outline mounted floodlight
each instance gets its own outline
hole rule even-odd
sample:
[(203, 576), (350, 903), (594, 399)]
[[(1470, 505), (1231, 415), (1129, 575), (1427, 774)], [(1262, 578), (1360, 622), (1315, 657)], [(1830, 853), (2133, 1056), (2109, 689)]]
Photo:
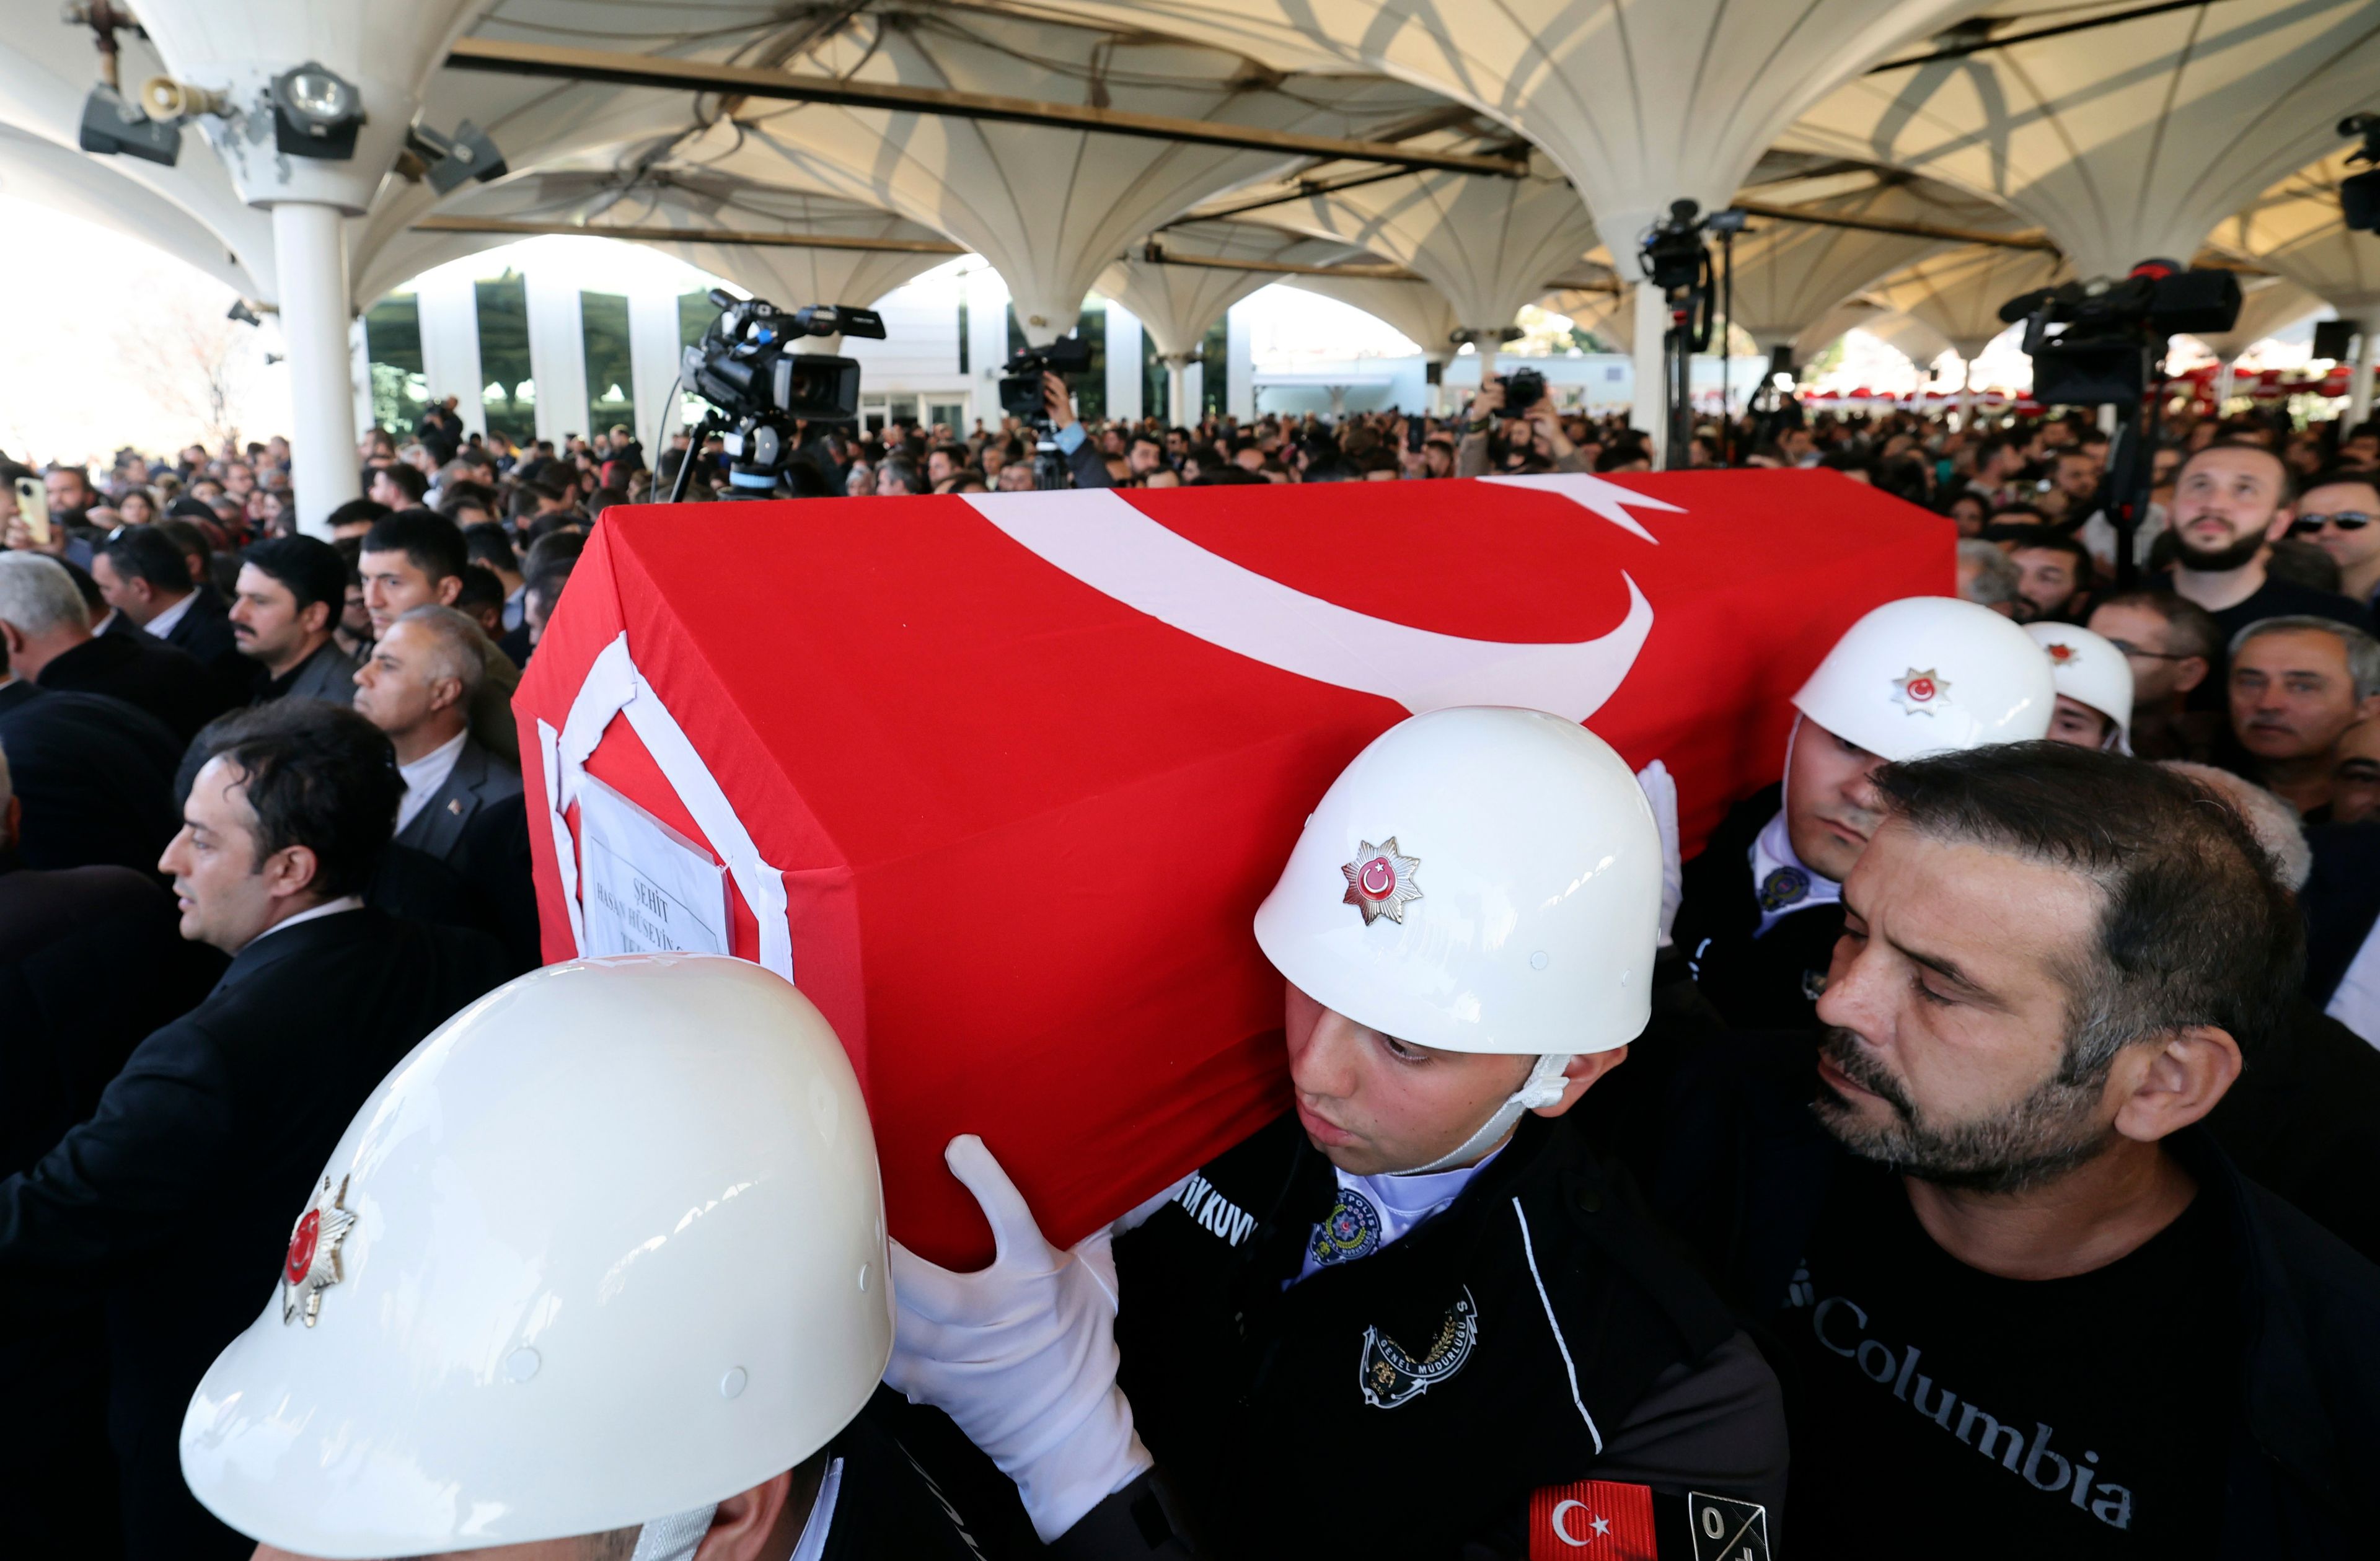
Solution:
[(284, 154), (342, 162), (353, 158), (358, 131), (364, 119), (359, 92), (355, 85), (321, 64), (310, 61), (273, 78), (270, 92), (274, 116), (276, 148)]
[(234, 321), (254, 326), (261, 323), (260, 317), (245, 299), (236, 299), (226, 312), (225, 318)]
[[(2380, 232), (2380, 166), (2340, 181), (2339, 192), (2344, 225), (2351, 231)], [(2362, 138), (2362, 150), (2350, 156), (2350, 161), (2380, 163), (2380, 115), (2366, 114), (2352, 115), (2340, 122), (2337, 131), (2343, 137)]]
[(467, 120), (460, 122), (451, 138), (423, 125), (409, 129), (406, 149), (420, 160), (424, 175), (439, 195), (448, 194), (471, 178), (490, 183), (509, 172), (504, 154), (486, 132)]
[(85, 151), (104, 154), (123, 154), (170, 166), (177, 163), (182, 131), (177, 122), (151, 119), (140, 108), (124, 99), (116, 87), (103, 83), (94, 88), (86, 101), (79, 131), (79, 146)]

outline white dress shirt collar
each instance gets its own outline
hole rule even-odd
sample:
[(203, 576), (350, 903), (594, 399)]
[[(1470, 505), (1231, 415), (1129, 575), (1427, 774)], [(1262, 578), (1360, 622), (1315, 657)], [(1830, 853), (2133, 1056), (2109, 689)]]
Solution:
[(160, 639), (164, 639), (188, 613), (196, 600), (197, 593), (194, 589), (185, 595), (172, 606), (155, 615), (141, 626), (146, 633)]
[(468, 734), (468, 729), (437, 748), (409, 763), (398, 766), (406, 787), (395, 827), (400, 834), (414, 819), (450, 776)]
[(242, 952), (256, 941), (277, 932), (300, 924), (363, 908), (364, 902), (360, 896), (347, 895), (289, 916), (265, 928), (242, 948)]

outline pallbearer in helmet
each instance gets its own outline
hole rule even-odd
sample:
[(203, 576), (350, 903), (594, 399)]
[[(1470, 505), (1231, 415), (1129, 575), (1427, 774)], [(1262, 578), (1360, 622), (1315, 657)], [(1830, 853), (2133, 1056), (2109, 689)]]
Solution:
[[(1080, 1326), (1025, 1330), (1022, 1274), (950, 1275), (894, 1248), (901, 1316), (891, 1382), (947, 1409), (968, 1432), (1001, 1418), (1000, 1371), (1066, 1350), (1086, 1363), (1073, 1403), (1083, 1425), (1129, 1419), (1175, 1523), (1202, 1551), (1226, 1555), (1520, 1555), (1619, 1533), (1654, 1553), (1693, 1555), (1688, 1530), (1702, 1514), (1762, 1550), (1787, 1452), (1776, 1381), (1714, 1299), (1648, 1228), (1628, 1183), (1603, 1169), (1560, 1118), (1625, 1054), (1648, 1018), (1663, 868), (1656, 820), (1628, 767), (1602, 740), (1560, 717), (1514, 708), (1451, 708), (1406, 720), (1361, 753), (1317, 804), (1254, 931), (1282, 977), (1292, 1109), (1126, 1220), (1112, 1243), (1113, 1345), (1092, 1282), (1110, 1260), (1103, 1236), (1039, 1267), (1083, 1273)], [(993, 1216), (1029, 1220), (978, 1143), (961, 1139), (950, 1157)]]
[(1840, 887), (1883, 816), (1869, 778), (1883, 762), (2047, 736), (2058, 702), (2048, 659), (2025, 630), (1988, 609), (1953, 598), (1919, 597), (1886, 603), (1864, 615), (1844, 634), (1794, 696), (1795, 716), (1782, 780), (1737, 805), (1684, 873), (1684, 891), (1672, 938), (1702, 992), (1732, 1027), (1755, 1030), (1812, 1028), (1834, 945), (1842, 932)]
[(787, 1557), (985, 1557), (1034, 1549), (1011, 1486), (950, 1432), (879, 1387), (894, 1331), (879, 1173), (867, 1110), (849, 1062), (827, 1023), (792, 986), (755, 965), (726, 958), (675, 955), (573, 961), (524, 976), (478, 1002), (421, 1043), (358, 1110), (297, 1222), (281, 1274), (258, 1276), (262, 1314), (212, 1366), (188, 1409), (180, 1454), (190, 1490), (226, 1524), (262, 1542), (259, 1556), (415, 1557), (465, 1553), (557, 1561), (787, 1561)]

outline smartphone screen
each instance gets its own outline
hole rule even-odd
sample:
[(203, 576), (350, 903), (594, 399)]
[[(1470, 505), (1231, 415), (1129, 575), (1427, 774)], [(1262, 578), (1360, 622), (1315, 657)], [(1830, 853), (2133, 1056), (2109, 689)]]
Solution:
[(47, 547), (52, 540), (52, 531), (47, 509), (45, 490), (40, 478), (33, 477), (18, 477), (14, 483), (16, 502), (31, 540), (38, 546)]

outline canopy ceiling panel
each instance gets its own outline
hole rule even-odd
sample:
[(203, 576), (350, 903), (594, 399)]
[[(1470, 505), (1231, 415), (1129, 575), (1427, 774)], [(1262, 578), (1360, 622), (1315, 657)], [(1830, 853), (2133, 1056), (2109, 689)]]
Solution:
[(1970, 246), (1925, 258), (1872, 284), (1866, 292), (1885, 307), (1910, 314), (1938, 332), (1962, 357), (1970, 362), (2007, 327), (1998, 318), (1999, 308), (2012, 297), (2066, 279), (2070, 273), (2059, 256), (2046, 252)]
[(1582, 255), (1597, 243), (1596, 230), (1578, 197), (1548, 162), (1536, 158), (1530, 176), (1518, 179), (1429, 171), (1314, 195), (1268, 208), (1256, 218), (1357, 246), (1421, 273), (1452, 304), (1464, 329), (1491, 343), (1513, 320), (1520, 307), (1581, 270)]
[(1415, 343), (1427, 357), (1442, 361), (1455, 353), (1455, 335), (1462, 328), (1451, 304), (1427, 282), (1359, 278), (1336, 278), (1298, 275), (1280, 278), (1284, 284), (1329, 297), (1372, 315)]
[[(2082, 275), (2119, 275), (2144, 257), (2191, 258), (2216, 225), (2289, 171), (2306, 165), (2336, 142), (2335, 123), (2380, 91), (2380, 9), (2366, 0), (2210, 0), (2186, 6), (2085, 6), (2084, 10), (2139, 13), (2081, 35), (2071, 33), (1864, 74), (1836, 89), (1781, 134), (1781, 144), (1911, 169), (2006, 202), (2047, 230)], [(2041, 16), (2068, 21), (2077, 11), (2042, 2)]]
[[(1062, 127), (816, 103), (750, 101), (690, 134), (674, 150), (681, 159), (733, 177), (781, 182), (793, 176), (931, 226), (987, 258), (1008, 284), (1026, 335), (1044, 342), (1070, 329), (1096, 276), (1151, 230), (1219, 192), (1272, 174), (1299, 160), (1290, 154), (1113, 136)], [(1420, 90), (1373, 77), (1280, 78), (1233, 54), (1195, 43), (1026, 20), (972, 8), (892, 6), (851, 16), (832, 30), (806, 30), (795, 48), (758, 51), (762, 58), (807, 74), (1104, 106), (1269, 129), (1355, 138), (1443, 105)]]
[(1373, 70), (1427, 87), (1513, 127), (1545, 151), (1582, 192), (1597, 221), (1633, 268), (1638, 236), (1679, 197), (1715, 208), (1724, 203), (1780, 132), (1838, 83), (1904, 45), (1983, 7), (1980, 0), (1809, 0), (1753, 6), (1721, 0), (1505, 0), (1457, 6), (1441, 0), (1035, 0), (1034, 8), (1118, 23), (1127, 20), (1239, 51), (1286, 68)]
[[(1097, 285), (1101, 292), (1121, 301), (1144, 325), (1162, 357), (1179, 359), (1193, 352), (1208, 331), (1235, 304), (1269, 283), (1291, 279), (1277, 272), (1158, 262), (1129, 255), (1102, 272)], [(1372, 259), (1358, 248), (1332, 239), (1320, 239), (1250, 223), (1209, 222), (1181, 224), (1166, 230), (1165, 248), (1208, 259), (1248, 260), (1279, 264), (1323, 265)]]
[(2307, 293), (2333, 305), (2344, 314), (2361, 318), (2380, 305), (2380, 235), (2348, 230), (2341, 216), (2338, 183), (2366, 167), (2349, 161), (2351, 149), (2342, 148), (2330, 156), (2281, 180), (2245, 210), (2218, 224), (2210, 240), (2218, 248), (2277, 272)]

